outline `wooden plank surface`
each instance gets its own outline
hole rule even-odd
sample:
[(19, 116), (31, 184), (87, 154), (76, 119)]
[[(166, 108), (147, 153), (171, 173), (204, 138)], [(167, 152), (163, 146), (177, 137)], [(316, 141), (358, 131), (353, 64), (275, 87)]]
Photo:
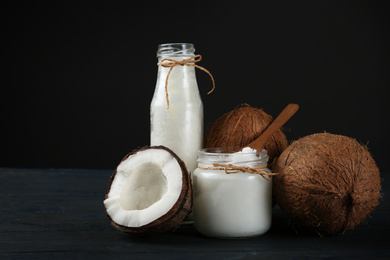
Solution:
[(288, 224), (288, 219), (277, 206), (273, 211), (273, 225), (270, 231), (263, 235), (255, 238), (236, 240), (225, 240), (208, 238), (199, 234), (192, 225), (182, 225), (175, 232), (151, 237), (139, 237), (118, 231), (111, 226), (104, 210), (103, 201), (111, 171), (101, 170), (52, 170), (14, 169), (0, 168), (0, 259), (69, 259), (73, 258), (120, 259), (289, 259), (327, 259), (332, 258), (347, 259), (390, 259), (390, 202), (388, 196), (390, 187), (388, 184), (389, 174), (382, 174), (383, 183), (381, 203), (366, 222), (342, 235), (323, 237), (310, 233), (296, 233)]

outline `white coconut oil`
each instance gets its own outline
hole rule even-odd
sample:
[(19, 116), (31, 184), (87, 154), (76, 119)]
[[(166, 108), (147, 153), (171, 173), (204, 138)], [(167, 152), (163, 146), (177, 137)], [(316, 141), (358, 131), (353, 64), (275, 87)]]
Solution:
[[(268, 156), (266, 150), (259, 152), (250, 148), (245, 148), (242, 152), (234, 153), (229, 153), (214, 149), (203, 149), (199, 151), (199, 159), (198, 157), (199, 168), (195, 170), (193, 178), (194, 193), (193, 210), (194, 224), (197, 230), (204, 235), (211, 237), (226, 238), (242, 238), (260, 235), (268, 231), (271, 226), (272, 212), (272, 179), (265, 178), (260, 174), (246, 172), (240, 171), (238, 167), (249, 167), (262, 168), (265, 174), (271, 172), (267, 167)], [(234, 165), (230, 172), (223, 169), (223, 166), (216, 166), (215, 163), (219, 165), (226, 165), (230, 164)]]
[[(192, 172), (197, 168), (197, 154), (199, 149), (201, 149), (203, 140), (203, 107), (196, 80), (195, 67), (178, 65), (172, 68), (168, 79), (167, 90), (165, 86), (170, 67), (158, 66), (158, 71), (156, 87), (150, 108), (151, 122), (151, 132), (150, 139), (151, 145), (163, 145), (169, 148), (179, 156), (185, 163), (189, 171)], [(195, 52), (194, 45), (187, 43), (176, 43), (172, 44), (160, 44), (157, 53), (159, 63), (164, 59), (170, 59), (180, 61), (193, 57)]]

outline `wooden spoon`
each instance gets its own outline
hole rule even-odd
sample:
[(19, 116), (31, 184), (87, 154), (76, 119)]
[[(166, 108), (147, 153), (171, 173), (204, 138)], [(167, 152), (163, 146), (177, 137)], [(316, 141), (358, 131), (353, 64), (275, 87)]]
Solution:
[(300, 107), (296, 104), (290, 104), (285, 107), (285, 108), (278, 116), (266, 129), (259, 137), (245, 147), (251, 147), (249, 148), (255, 149), (260, 152), (264, 147), (264, 146), (271, 136), (291, 118), (296, 112), (299, 108)]

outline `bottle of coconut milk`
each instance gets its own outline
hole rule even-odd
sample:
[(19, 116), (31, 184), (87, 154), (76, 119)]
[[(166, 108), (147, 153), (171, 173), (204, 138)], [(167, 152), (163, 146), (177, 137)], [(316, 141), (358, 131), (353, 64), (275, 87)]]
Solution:
[(203, 107), (196, 79), (195, 66), (179, 65), (174, 62), (189, 59), (195, 55), (194, 45), (189, 43), (170, 43), (168, 44), (160, 44), (158, 47), (157, 57), (159, 62), (157, 80), (154, 95), (150, 106), (151, 126), (151, 130), (150, 141), (152, 146), (157, 145), (163, 145), (169, 148), (177, 154), (185, 163), (189, 172), (193, 172), (197, 167), (197, 156), (198, 150), (202, 148), (203, 140)]

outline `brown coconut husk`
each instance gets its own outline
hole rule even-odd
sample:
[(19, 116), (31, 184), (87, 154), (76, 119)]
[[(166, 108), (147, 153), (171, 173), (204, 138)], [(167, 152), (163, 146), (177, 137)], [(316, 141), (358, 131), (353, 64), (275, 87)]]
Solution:
[[(205, 148), (212, 147), (218, 147), (230, 149), (236, 147), (243, 147), (249, 144), (262, 134), (267, 127), (271, 124), (273, 120), (272, 116), (268, 114), (261, 109), (255, 108), (247, 104), (244, 104), (225, 114), (216, 120), (206, 134), (204, 145)], [(271, 169), (273, 163), (282, 152), (288, 145), (286, 137), (280, 129), (274, 133), (264, 147), (267, 150), (269, 157), (268, 165)]]
[(292, 143), (279, 157), (274, 168), (278, 174), (274, 178), (273, 187), (274, 195), (281, 208), (291, 219), (294, 225), (306, 227), (323, 235), (342, 233), (353, 228), (364, 220), (374, 209), (379, 203), (381, 185), (380, 172), (367, 148), (351, 138), (345, 136), (326, 133), (320, 133), (307, 136)]

